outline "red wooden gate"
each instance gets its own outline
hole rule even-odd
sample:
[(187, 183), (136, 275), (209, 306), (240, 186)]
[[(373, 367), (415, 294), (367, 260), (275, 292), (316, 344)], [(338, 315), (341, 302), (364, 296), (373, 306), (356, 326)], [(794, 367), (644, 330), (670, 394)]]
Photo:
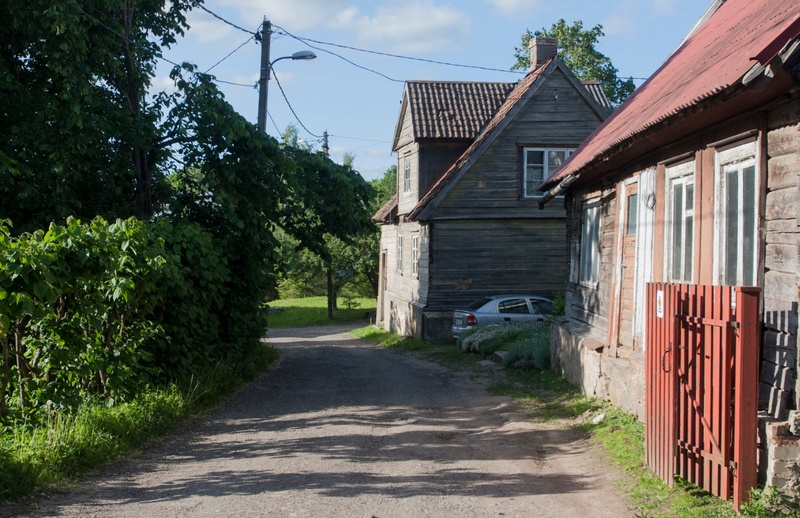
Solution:
[(759, 358), (759, 288), (655, 283), (647, 283), (646, 415), (645, 428), (646, 460), (651, 469), (671, 486), (675, 474), (726, 500), (732, 498), (736, 509), (747, 499), (747, 491), (757, 484), (757, 413)]

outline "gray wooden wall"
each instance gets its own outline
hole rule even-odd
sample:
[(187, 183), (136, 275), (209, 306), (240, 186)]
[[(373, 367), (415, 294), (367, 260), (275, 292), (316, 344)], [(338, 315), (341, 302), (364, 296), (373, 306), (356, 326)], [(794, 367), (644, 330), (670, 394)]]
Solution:
[(800, 248), (800, 125), (797, 118), (800, 113), (800, 102), (796, 101), (770, 113), (770, 128), (767, 147), (768, 167), (765, 226), (764, 320), (761, 375), (761, 403), (775, 418), (785, 418), (790, 408), (798, 408), (797, 395), (798, 335), (798, 308), (800, 275), (800, 261), (798, 248)]

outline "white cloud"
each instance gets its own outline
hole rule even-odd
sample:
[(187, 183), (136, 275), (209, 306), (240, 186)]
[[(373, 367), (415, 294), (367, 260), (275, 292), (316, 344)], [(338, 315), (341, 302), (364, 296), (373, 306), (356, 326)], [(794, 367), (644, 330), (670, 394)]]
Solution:
[(673, 14), (676, 10), (676, 5), (677, 0), (652, 0), (652, 4), (653, 10), (656, 14)]
[(353, 2), (345, 0), (219, 0), (220, 4), (233, 9), (242, 14), (240, 19), (245, 20), (245, 27), (257, 26), (265, 17), (275, 24), (283, 26), (290, 31), (300, 31), (325, 25), (342, 11), (348, 8)]
[(151, 79), (150, 90), (149, 89), (150, 94), (154, 94), (160, 92), (174, 93), (177, 89), (173, 80), (167, 75), (157, 75)]
[(459, 40), (467, 36), (471, 28), (471, 22), (468, 15), (450, 6), (441, 6), (427, 0), (423, 0), (410, 3), (390, 2), (379, 7), (372, 16), (359, 14), (351, 9), (337, 20), (341, 29), (354, 28), (360, 40), (373, 44), (377, 44), (392, 51), (412, 54), (438, 51), (455, 48), (459, 45)]
[(187, 22), (191, 29), (186, 33), (195, 41), (201, 44), (210, 43), (214, 43), (222, 41), (230, 41), (232, 37), (238, 39), (240, 33), (245, 39), (247, 36), (237, 31), (233, 27), (221, 23), (210, 15), (202, 10), (196, 9), (187, 15)]
[(217, 0), (223, 8), (213, 11), (247, 28), (258, 25), (265, 15), (272, 23), (300, 36), (314, 37), (312, 30), (322, 28), (353, 33), (358, 40), (394, 52), (416, 53), (436, 51), (457, 47), (460, 39), (468, 34), (471, 24), (469, 16), (459, 8), (437, 4), (435, 0), (384, 0), (378, 2), (343, 0)]
[(488, 4), (494, 6), (501, 14), (509, 16), (519, 16), (525, 13), (530, 13), (532, 10), (542, 8), (546, 3), (542, 0), (486, 0)]
[(607, 37), (612, 36), (621, 36), (630, 35), (636, 32), (637, 23), (635, 14), (626, 9), (611, 13), (602, 21), (603, 31)]

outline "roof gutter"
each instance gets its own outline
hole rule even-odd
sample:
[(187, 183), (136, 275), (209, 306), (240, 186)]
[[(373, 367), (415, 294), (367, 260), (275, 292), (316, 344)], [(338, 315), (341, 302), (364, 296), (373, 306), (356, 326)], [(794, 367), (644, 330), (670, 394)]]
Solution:
[(578, 176), (574, 174), (570, 174), (562, 179), (560, 183), (553, 188), (545, 192), (538, 203), (540, 210), (544, 209), (545, 204), (555, 197), (561, 194), (573, 183), (578, 179)]

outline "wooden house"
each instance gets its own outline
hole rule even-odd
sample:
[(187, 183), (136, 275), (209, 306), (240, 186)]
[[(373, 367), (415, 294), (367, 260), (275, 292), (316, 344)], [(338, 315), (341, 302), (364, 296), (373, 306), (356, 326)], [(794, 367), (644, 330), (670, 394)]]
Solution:
[(532, 41), (532, 70), (518, 83), (489, 83), (410, 81), (406, 84), (393, 147), (398, 159), (398, 194), (373, 217), (382, 224), (379, 291), (377, 315), (378, 324), (395, 333), (418, 336), (430, 342), (451, 340), (452, 311), (480, 297), (493, 294), (529, 292), (551, 296), (562, 289), (566, 263), (564, 209), (554, 204), (544, 211), (534, 211), (541, 196), (538, 187), (610, 112), (607, 100), (596, 83), (582, 84), (556, 55), (557, 41), (539, 38)]
[[(545, 203), (554, 196), (565, 196), (567, 211), (567, 244), (570, 249), (566, 316), (553, 327), (551, 350), (554, 367), (589, 394), (607, 399), (646, 421), (660, 418), (649, 413), (646, 371), (647, 355), (657, 344), (648, 342), (648, 331), (663, 314), (647, 318), (646, 309), (660, 303), (646, 298), (646, 283), (670, 283), (694, 289), (699, 286), (755, 286), (759, 295), (756, 319), (760, 324), (759, 339), (743, 346), (757, 349), (754, 364), (742, 366), (743, 372), (761, 376), (758, 394), (729, 393), (757, 399), (761, 426), (759, 473), (762, 482), (797, 492), (800, 487), (800, 424), (798, 386), (798, 301), (800, 297), (800, 77), (800, 4), (793, 0), (732, 0), (716, 2), (668, 60), (576, 150), (567, 163), (542, 185)], [(655, 362), (667, 373), (686, 344), (676, 340)], [(676, 398), (688, 382), (707, 396), (716, 389), (710, 376), (701, 380), (678, 380)], [(729, 337), (740, 336), (741, 329), (731, 324)], [(686, 445), (678, 445), (678, 454), (693, 455)], [(731, 413), (723, 407), (721, 418), (726, 419)], [(736, 298), (729, 305), (736, 311)]]

